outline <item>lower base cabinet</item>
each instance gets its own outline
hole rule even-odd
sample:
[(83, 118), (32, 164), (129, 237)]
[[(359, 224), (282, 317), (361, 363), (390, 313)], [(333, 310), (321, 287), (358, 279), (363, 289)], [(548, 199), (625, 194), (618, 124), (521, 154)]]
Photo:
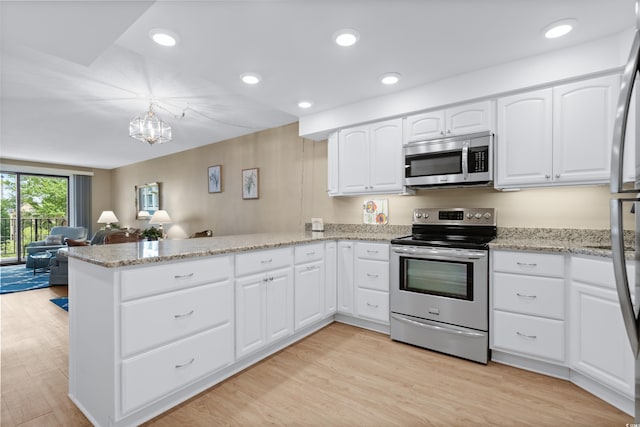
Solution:
[[(571, 368), (592, 379), (630, 398), (634, 398), (634, 370), (635, 362), (627, 336), (622, 317), (613, 275), (612, 261), (592, 258), (574, 256), (571, 261), (573, 273), (571, 283)], [(634, 278), (633, 273), (629, 272), (629, 279)]]

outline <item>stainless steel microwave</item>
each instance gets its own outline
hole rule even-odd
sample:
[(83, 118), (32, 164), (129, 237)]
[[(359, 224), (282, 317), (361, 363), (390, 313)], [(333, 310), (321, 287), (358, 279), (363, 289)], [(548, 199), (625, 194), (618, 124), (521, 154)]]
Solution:
[(409, 143), (403, 146), (405, 174), (405, 186), (417, 188), (452, 185), (457, 186), (480, 185), (490, 185), (493, 181), (493, 135), (489, 132), (478, 133), (449, 137), (441, 139)]

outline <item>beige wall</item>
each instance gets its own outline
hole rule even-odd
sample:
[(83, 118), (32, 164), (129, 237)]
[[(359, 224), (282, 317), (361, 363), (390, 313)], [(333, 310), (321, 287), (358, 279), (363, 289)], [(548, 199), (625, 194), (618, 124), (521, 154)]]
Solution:
[[(147, 222), (135, 220), (134, 185), (155, 181), (162, 182), (163, 206), (170, 214), (174, 223), (166, 228), (170, 238), (183, 238), (196, 231), (212, 228), (217, 235), (275, 231), (301, 230), (311, 217), (322, 217), (326, 223), (361, 223), (364, 197), (341, 197), (331, 198), (326, 195), (327, 173), (327, 141), (316, 142), (298, 137), (297, 123), (113, 170), (113, 208), (124, 225), (146, 227)], [(496, 207), (498, 214), (498, 225), (506, 227), (592, 228), (605, 229), (609, 226), (608, 201), (608, 186), (589, 186), (525, 190), (514, 192), (499, 192), (489, 188), (423, 190), (412, 196), (379, 196), (389, 201), (389, 218), (391, 224), (410, 224), (413, 207)], [(260, 198), (256, 200), (241, 200), (241, 169), (260, 167)], [(222, 165), (223, 193), (209, 194), (207, 187), (207, 166)]]

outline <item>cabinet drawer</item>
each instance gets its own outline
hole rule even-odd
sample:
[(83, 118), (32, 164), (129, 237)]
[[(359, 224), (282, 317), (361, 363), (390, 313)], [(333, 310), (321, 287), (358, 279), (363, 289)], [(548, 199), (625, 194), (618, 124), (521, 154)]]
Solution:
[(560, 319), (564, 319), (565, 296), (563, 279), (502, 273), (496, 272), (493, 276), (493, 307), (497, 309)]
[(123, 361), (121, 367), (122, 413), (126, 413), (159, 398), (204, 376), (231, 364), (234, 357), (233, 325), (229, 323), (219, 327), (139, 356)]
[(318, 244), (310, 244), (306, 245), (296, 246), (294, 252), (294, 259), (296, 264), (315, 261), (322, 260), (324, 256), (324, 244), (320, 243)]
[(525, 252), (517, 252), (495, 251), (493, 254), (493, 270), (498, 271), (534, 275), (548, 276), (553, 277), (563, 277), (564, 273), (564, 255), (549, 254)]
[(493, 348), (500, 349), (550, 359), (560, 362), (565, 362), (565, 355), (564, 322), (560, 321), (510, 313), (494, 310), (493, 314), (494, 318), (493, 329)]
[(378, 261), (361, 259), (357, 259), (355, 267), (355, 283), (357, 287), (373, 289), (388, 292), (389, 290), (389, 263), (384, 261)]
[[(571, 274), (572, 280), (578, 281), (616, 290), (616, 284), (614, 274), (613, 264), (612, 259), (588, 258), (573, 256), (571, 260)], [(633, 262), (627, 261), (627, 275), (631, 285), (635, 282)], [(635, 286), (629, 286), (633, 294)]]
[(373, 243), (356, 242), (356, 257), (359, 258), (376, 260), (387, 261), (389, 260), (389, 244)]
[(275, 269), (283, 267), (290, 267), (293, 261), (292, 256), (292, 250), (290, 246), (286, 248), (267, 250), (245, 253), (236, 255), (236, 275), (241, 276)]
[(216, 282), (231, 277), (232, 273), (232, 264), (231, 257), (226, 256), (167, 264), (159, 264), (121, 271), (121, 297), (123, 301), (177, 290), (201, 284)]
[(218, 325), (231, 322), (233, 315), (234, 293), (233, 287), (230, 280), (219, 283), (193, 288), (144, 299), (123, 303), (121, 309), (122, 353), (124, 357), (155, 347), (212, 327)]
[(372, 320), (381, 321), (388, 324), (389, 322), (389, 296), (387, 292), (384, 292), (359, 288), (357, 291), (357, 315), (361, 317), (372, 319)]

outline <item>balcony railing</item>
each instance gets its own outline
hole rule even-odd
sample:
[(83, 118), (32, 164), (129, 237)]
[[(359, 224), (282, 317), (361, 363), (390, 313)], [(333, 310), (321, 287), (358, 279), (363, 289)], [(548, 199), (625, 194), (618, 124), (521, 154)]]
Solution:
[[(67, 224), (67, 218), (28, 218), (19, 220), (19, 228), (17, 219), (13, 218), (0, 218), (0, 253), (2, 260), (9, 259), (16, 259), (20, 250), (21, 260), (26, 259), (26, 245), (34, 241), (44, 240), (50, 233), (52, 227)], [(18, 249), (18, 237), (19, 229), (21, 233), (22, 247)]]

